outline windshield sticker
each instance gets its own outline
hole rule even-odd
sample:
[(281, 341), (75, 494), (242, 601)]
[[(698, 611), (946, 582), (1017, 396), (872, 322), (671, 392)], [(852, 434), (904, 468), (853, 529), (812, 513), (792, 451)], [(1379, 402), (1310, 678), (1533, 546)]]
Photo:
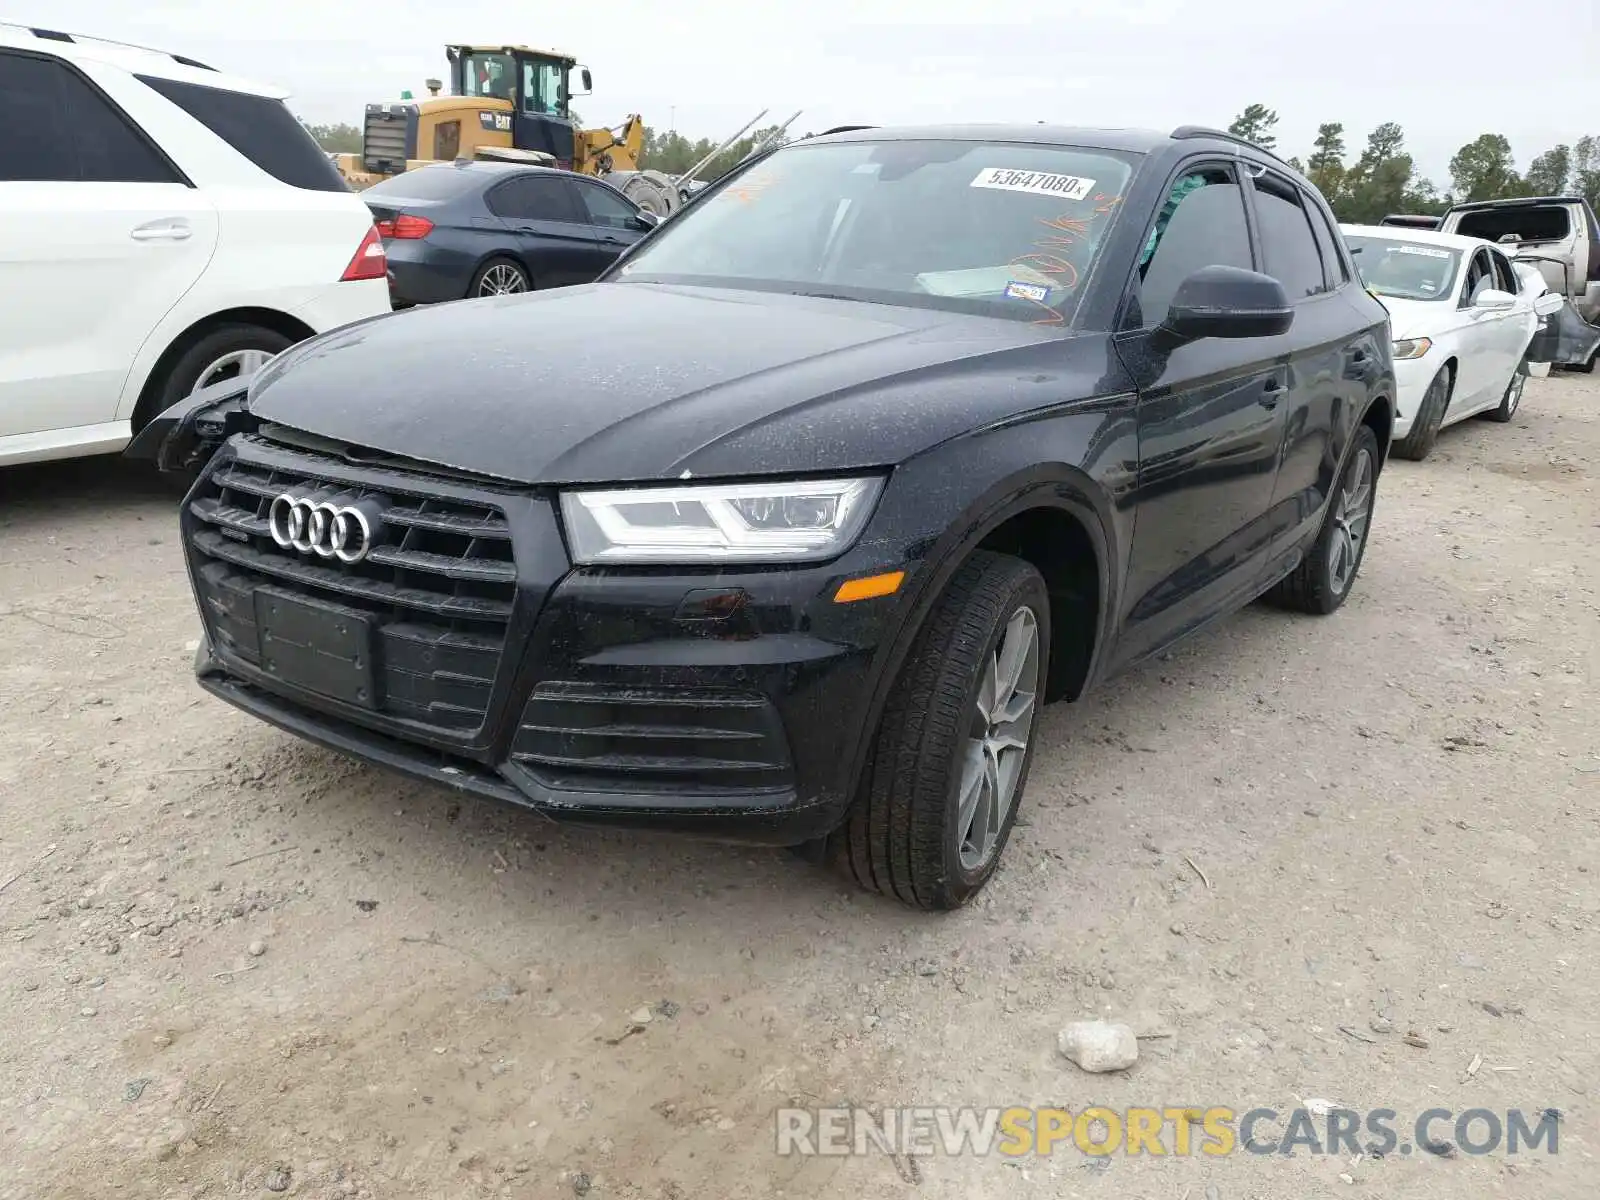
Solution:
[(1398, 253), (1442, 259), (1448, 259), (1451, 255), (1451, 251), (1429, 247), (1409, 245), (1396, 247)]
[(1008, 298), (1028, 300), (1039, 303), (1047, 303), (1051, 290), (1049, 286), (1012, 280), (1006, 283), (1003, 294)]
[(1425, 280), (1419, 284), (1419, 290), (1425, 293), (1431, 293), (1435, 291), (1437, 286), (1434, 282)]
[(1075, 200), (1086, 199), (1094, 186), (1094, 180), (1066, 175), (1000, 168), (985, 168), (972, 180), (971, 187), (1022, 192)]

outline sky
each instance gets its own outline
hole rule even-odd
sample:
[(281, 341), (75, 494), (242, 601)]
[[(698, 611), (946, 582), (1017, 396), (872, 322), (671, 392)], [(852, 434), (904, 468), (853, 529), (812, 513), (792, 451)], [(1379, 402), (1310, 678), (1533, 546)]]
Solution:
[(1014, 121), (1169, 129), (1183, 123), (1225, 126), (1252, 101), (1279, 111), (1278, 153), (1306, 157), (1319, 122), (1341, 121), (1352, 159), (1375, 124), (1400, 122), (1420, 172), (1446, 190), (1451, 155), (1486, 130), (1509, 138), (1519, 170), (1542, 150), (1600, 129), (1600, 0), (1545, 0), (1535, 35), (1501, 39), (1495, 31), (1514, 10), (1485, 0), (1113, 0), (1093, 5), (1074, 0), (747, 0), (629, 0), (552, 4), (441, 0), (150, 0), (148, 8), (117, 0), (9, 0), (5, 19), (162, 47), (292, 91), (292, 107), (309, 121), (359, 123), (364, 103), (424, 94), (425, 77), (446, 78), (445, 41), (524, 44), (564, 50), (592, 69), (596, 91), (574, 103), (587, 124), (615, 124), (636, 111), (653, 127), (721, 139), (765, 107), (775, 122), (802, 108), (794, 133), (842, 124)]

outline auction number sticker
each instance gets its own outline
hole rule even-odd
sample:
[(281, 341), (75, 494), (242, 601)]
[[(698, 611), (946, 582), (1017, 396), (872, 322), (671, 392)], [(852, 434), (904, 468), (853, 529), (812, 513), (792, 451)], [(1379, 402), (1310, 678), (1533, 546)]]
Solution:
[(1441, 259), (1447, 259), (1451, 256), (1451, 252), (1443, 249), (1419, 246), (1401, 246), (1397, 248), (1399, 253)]
[(1024, 192), (1073, 200), (1085, 200), (1095, 186), (1095, 180), (1067, 175), (1001, 168), (985, 168), (972, 180), (971, 187)]

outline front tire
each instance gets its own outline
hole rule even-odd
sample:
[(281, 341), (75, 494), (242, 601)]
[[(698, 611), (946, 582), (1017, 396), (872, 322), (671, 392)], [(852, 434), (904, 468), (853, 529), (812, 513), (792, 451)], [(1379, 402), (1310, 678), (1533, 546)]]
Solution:
[(1509, 423), (1513, 418), (1520, 404), (1527, 376), (1519, 368), (1513, 375), (1497, 409), (1484, 413), (1489, 420), (1499, 423)]
[(1377, 437), (1369, 426), (1362, 425), (1357, 433), (1348, 461), (1335, 487), (1322, 528), (1313, 546), (1297, 568), (1267, 592), (1267, 601), (1288, 609), (1318, 615), (1328, 615), (1340, 607), (1353, 588), (1369, 539), (1379, 464)]
[(1430, 382), (1408, 435), (1393, 446), (1393, 454), (1414, 461), (1423, 461), (1434, 447), (1450, 400), (1453, 380), (1447, 365), (1441, 368)]
[(861, 885), (923, 910), (953, 910), (973, 898), (993, 875), (1013, 827), (1026, 784), (1049, 664), (1051, 632), (1049, 598), (1044, 579), (1031, 564), (1014, 557), (978, 551), (959, 569), (922, 628), (893, 687), (872, 747), (858, 798), (828, 847), (835, 863)]

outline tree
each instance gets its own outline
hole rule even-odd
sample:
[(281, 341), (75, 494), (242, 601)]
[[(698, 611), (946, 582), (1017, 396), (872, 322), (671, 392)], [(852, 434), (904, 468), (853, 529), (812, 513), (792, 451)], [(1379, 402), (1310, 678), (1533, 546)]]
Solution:
[(1375, 223), (1388, 213), (1407, 211), (1407, 205), (1416, 195), (1411, 189), (1414, 166), (1412, 158), (1403, 151), (1403, 131), (1397, 123), (1387, 122), (1378, 126), (1369, 135), (1367, 145), (1357, 162), (1347, 173), (1334, 207), (1341, 221), (1356, 223)]
[(1508, 140), (1501, 134), (1485, 133), (1459, 149), (1450, 162), (1450, 170), (1456, 193), (1462, 202), (1471, 202), (1522, 194), (1522, 181), (1514, 169), (1511, 149)]
[[(681, 175), (714, 151), (719, 143), (707, 137), (692, 141), (674, 130), (661, 134), (646, 125), (644, 133), (644, 149), (640, 163), (641, 168), (658, 170), (673, 176)], [(755, 148), (776, 137), (780, 145), (790, 139), (785, 135), (778, 135), (778, 126), (772, 125), (756, 130), (737, 141), (699, 170), (696, 177), (709, 183), (730, 170)]]
[(1571, 173), (1571, 151), (1567, 145), (1561, 144), (1535, 157), (1529, 167), (1524, 180), (1529, 195), (1559, 195), (1566, 193), (1568, 180)]
[(1335, 203), (1342, 189), (1345, 173), (1343, 161), (1346, 150), (1343, 135), (1343, 125), (1339, 123), (1326, 123), (1319, 126), (1313, 152), (1307, 161), (1307, 176), (1331, 205)]
[(1579, 139), (1574, 145), (1572, 159), (1571, 189), (1587, 198), (1592, 206), (1600, 209), (1600, 138), (1590, 135)]
[(303, 124), (324, 151), (335, 153), (360, 153), (362, 149), (362, 131), (349, 123), (321, 124), (307, 123), (302, 120)]
[(1247, 106), (1228, 128), (1228, 132), (1269, 151), (1275, 148), (1276, 140), (1272, 131), (1278, 121), (1278, 113), (1258, 103), (1254, 103)]

